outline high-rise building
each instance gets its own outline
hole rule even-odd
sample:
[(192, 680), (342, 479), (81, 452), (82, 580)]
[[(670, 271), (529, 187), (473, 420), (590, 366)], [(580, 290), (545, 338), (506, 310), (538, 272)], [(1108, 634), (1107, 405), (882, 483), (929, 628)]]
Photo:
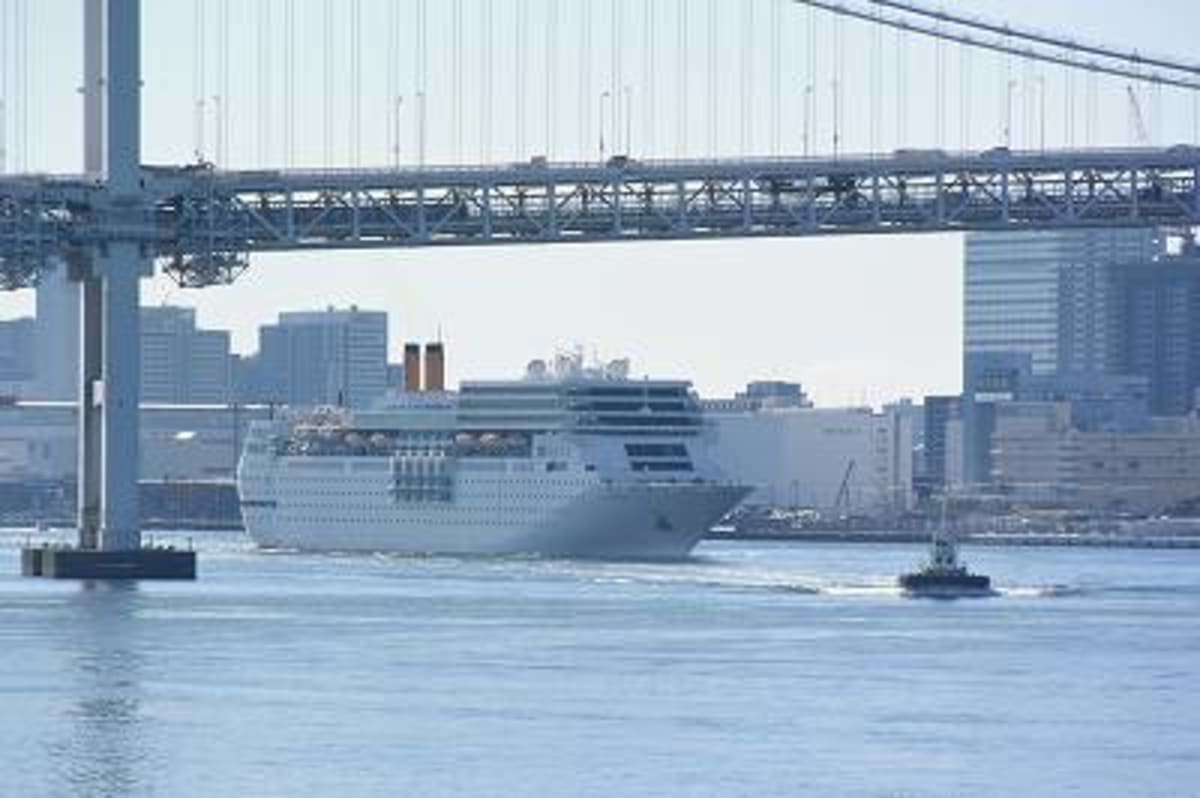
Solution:
[(35, 377), (34, 358), (35, 324), (34, 319), (25, 317), (7, 321), (0, 321), (0, 394), (25, 396), (30, 393), (29, 389)]
[(1021, 352), (1031, 355), (1034, 375), (1074, 371), (1112, 374), (1118, 350), (1116, 337), (1120, 332), (1112, 327), (1112, 282), (1106, 276), (1113, 265), (1134, 262), (1149, 262), (1163, 252), (1162, 238), (1155, 229), (1112, 229), (1042, 232), (1004, 232), (971, 234), (966, 237), (964, 279), (964, 353)]
[(1124, 264), (1112, 269), (1115, 303), (1112, 325), (1120, 331), (1114, 364), (1119, 372), (1148, 378), (1151, 413), (1159, 416), (1184, 415), (1196, 408), (1197, 390), (1200, 386), (1200, 256), (1188, 253), (1177, 257), (1165, 257), (1155, 261)]
[(353, 307), (346, 310), (328, 309), (324, 311), (282, 313), (277, 324), (260, 327), (259, 351), (249, 368), (252, 373), (249, 399), (300, 406), (323, 405), (365, 406), (381, 396), (388, 387), (387, 338), (387, 316), (385, 312), (366, 311)]
[(172, 306), (141, 308), (141, 396), (143, 402), (173, 404), (209, 404), (229, 402), (232, 398), (232, 367), (230, 351), (230, 336), (227, 331), (197, 330), (194, 309)]
[(36, 363), (36, 394), (39, 399), (62, 401), (73, 400), (78, 393), (80, 332), (79, 323), (80, 305), (79, 286), (68, 279), (65, 266), (61, 264), (42, 273), (36, 291), (36, 332), (35, 341)]
[(960, 396), (926, 396), (923, 403), (924, 413), (924, 446), (923, 450), (924, 474), (922, 483), (916, 486), (919, 493), (927, 496), (940, 491), (948, 484), (947, 476), (948, 454), (947, 430), (951, 421), (959, 418), (961, 406)]

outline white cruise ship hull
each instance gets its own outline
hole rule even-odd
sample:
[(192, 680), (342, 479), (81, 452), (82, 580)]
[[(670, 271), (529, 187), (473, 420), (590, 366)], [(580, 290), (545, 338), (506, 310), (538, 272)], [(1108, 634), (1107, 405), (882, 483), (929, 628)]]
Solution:
[(420, 555), (526, 555), (568, 558), (659, 560), (685, 558), (716, 522), (746, 496), (746, 489), (736, 485), (653, 485), (598, 486), (571, 499), (545, 517), (530, 523), (480, 522), (476, 516), (454, 510), (414, 512), (402, 507), (375, 520), (357, 519), (349, 508), (342, 520), (307, 517), (299, 506), (293, 511), (286, 504), (250, 500), (243, 502), (246, 531), (263, 548), (307, 551), (380, 552)]

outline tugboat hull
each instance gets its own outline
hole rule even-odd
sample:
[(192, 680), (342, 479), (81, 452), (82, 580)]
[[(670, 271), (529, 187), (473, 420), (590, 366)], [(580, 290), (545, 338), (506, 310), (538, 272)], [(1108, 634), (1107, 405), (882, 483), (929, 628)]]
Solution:
[(899, 579), (899, 585), (909, 595), (947, 598), (991, 595), (992, 591), (989, 577), (975, 574), (936, 574), (921, 572), (902, 575)]

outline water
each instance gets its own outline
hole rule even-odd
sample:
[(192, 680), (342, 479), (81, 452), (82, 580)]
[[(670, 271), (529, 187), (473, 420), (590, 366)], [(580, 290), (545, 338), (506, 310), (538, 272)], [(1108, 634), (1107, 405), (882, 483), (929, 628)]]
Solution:
[(25, 534), (0, 535), (0, 796), (587, 795), (1192, 795), (1200, 793), (1200, 552), (1026, 549), (967, 551), (976, 569), (993, 574), (1002, 592), (997, 598), (943, 602), (902, 598), (890, 580), (921, 557), (919, 547), (720, 543), (703, 545), (695, 562), (673, 565), (261, 554), (237, 536), (204, 536), (198, 583), (105, 587), (20, 579), (16, 552)]

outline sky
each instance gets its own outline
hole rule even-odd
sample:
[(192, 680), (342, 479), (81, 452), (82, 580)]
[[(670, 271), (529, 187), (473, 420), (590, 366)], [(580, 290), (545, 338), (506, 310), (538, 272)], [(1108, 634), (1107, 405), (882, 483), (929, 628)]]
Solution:
[[(144, 161), (181, 164), (202, 157), (228, 168), (328, 167), (416, 162), (423, 117), (427, 163), (515, 161), (543, 153), (562, 160), (596, 160), (600, 138), (641, 158), (831, 153), (836, 132), (839, 152), (889, 151), (900, 146), (981, 149), (1009, 141), (1016, 147), (1057, 146), (1135, 144), (1125, 82), (1078, 76), (841, 21), (783, 0), (336, 0), (156, 0), (144, 4)], [(194, 305), (201, 325), (232, 329), (236, 351), (253, 351), (258, 327), (286, 310), (352, 305), (390, 312), (393, 358), (405, 340), (443, 337), (448, 346), (448, 379), (515, 376), (528, 360), (578, 345), (602, 358), (630, 357), (636, 373), (692, 378), (706, 396), (729, 395), (750, 379), (799, 380), (820, 404), (877, 404), (902, 396), (957, 392), (961, 365), (961, 237), (952, 235), (521, 247), (255, 256), (250, 271), (230, 288), (183, 291), (161, 276), (143, 283), (143, 302)], [(0, 96), (6, 100), (7, 170), (68, 172), (79, 170), (80, 0), (0, 0)], [(1200, 8), (1188, 0), (1096, 1), (1062, 0), (980, 0), (955, 9), (1145, 52), (1191, 55)], [(1196, 140), (1196, 97), (1138, 85), (1139, 104), (1153, 143)], [(0, 296), (0, 319), (33, 312), (30, 291)]]

